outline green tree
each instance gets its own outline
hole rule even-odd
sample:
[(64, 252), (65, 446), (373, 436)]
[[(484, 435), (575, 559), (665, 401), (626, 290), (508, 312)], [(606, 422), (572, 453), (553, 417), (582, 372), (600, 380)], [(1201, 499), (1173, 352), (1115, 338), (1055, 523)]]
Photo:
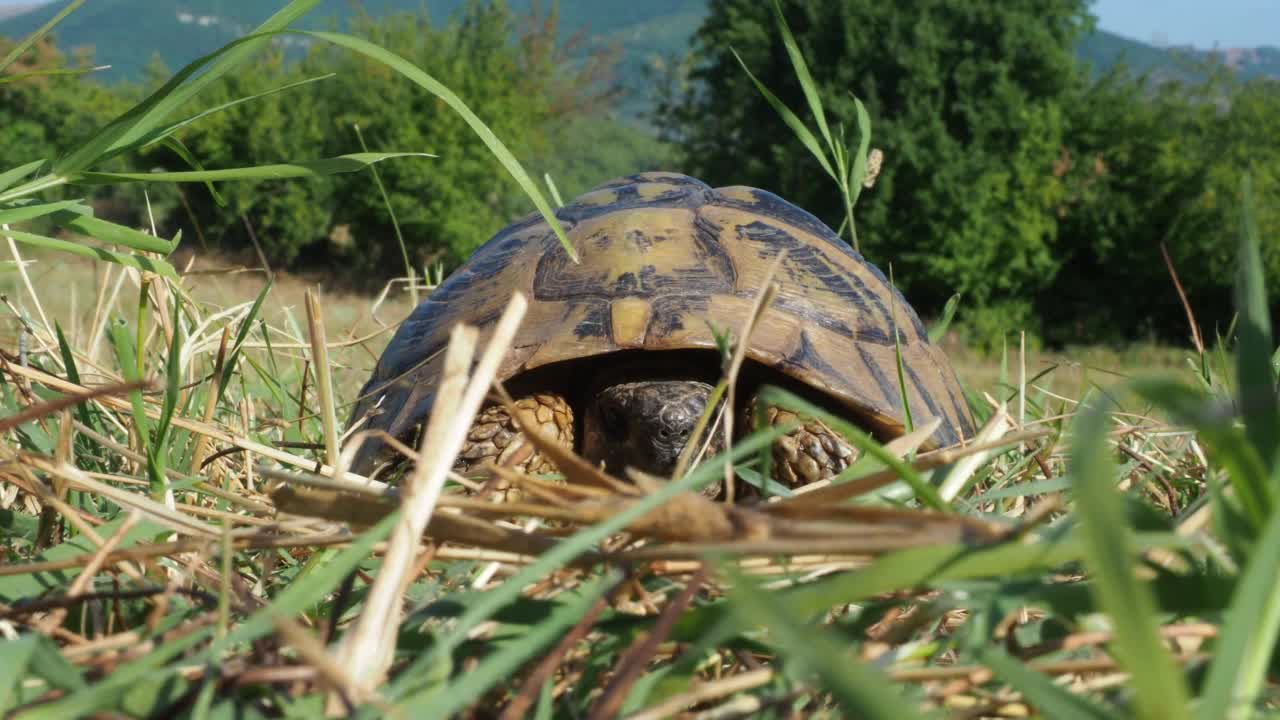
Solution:
[[(249, 248), (247, 221), (273, 264), (292, 264), (307, 246), (326, 236), (332, 214), (335, 177), (308, 179), (218, 183), (216, 189), (226, 205), (218, 205), (204, 185), (188, 184), (173, 189), (184, 197), (183, 203), (171, 203), (170, 223), (184, 227), (186, 236), (223, 248)], [(314, 159), (326, 156), (323, 111), (314, 85), (238, 105), (204, 118), (182, 134), (182, 142), (204, 168), (223, 168)], [(242, 97), (263, 93), (300, 79), (303, 75), (285, 65), (283, 55), (277, 52), (261, 57), (254, 72), (233, 74), (205, 93), (201, 105), (215, 106)], [(187, 162), (166, 148), (157, 148), (146, 160), (171, 170), (191, 169)]]
[[(11, 168), (36, 160), (52, 160), (89, 136), (95, 129), (127, 107), (128, 94), (124, 89), (110, 90), (88, 80), (81, 74), (38, 74), (69, 70), (88, 71), (93, 65), (90, 52), (79, 52), (70, 58), (56, 48), (53, 37), (46, 37), (29, 49), (20, 60), (6, 69), (8, 75), (33, 74), (25, 78), (8, 78), (0, 84), (0, 157)], [(98, 215), (128, 223), (139, 223), (142, 218), (142, 194), (137, 188), (104, 186), (90, 191), (83, 187), (57, 189), (52, 194), (61, 197), (89, 197)], [(0, 56), (6, 55), (15, 45), (0, 37)], [(107, 165), (108, 170), (124, 168), (124, 161), (114, 160)]]
[[(279, 54), (260, 65), (257, 72), (229, 79), (214, 103), (261, 92), (329, 72), (337, 76), (232, 108), (202, 121), (183, 137), (193, 155), (209, 168), (323, 157), (360, 151), (357, 125), (370, 149), (433, 153), (434, 159), (397, 159), (377, 166), (416, 269), (437, 260), (453, 266), (513, 218), (531, 211), (527, 200), (466, 123), (447, 106), (386, 67), (340, 49), (317, 44), (300, 63), (286, 65)], [(434, 26), (425, 14), (356, 18), (349, 30), (410, 60), (454, 91), (520, 158), (558, 158), (546, 166), (571, 167), (557, 153), (558, 128), (598, 110), (593, 101), (602, 89), (589, 80), (590, 63), (571, 73), (556, 45), (554, 15), (523, 23), (502, 4), (471, 1), (456, 19)], [(405, 271), (386, 204), (368, 172), (312, 180), (225, 184), (226, 208), (219, 207), (202, 187), (184, 187), (194, 217), (208, 237), (225, 247), (247, 248), (245, 217), (274, 263), (328, 262), (344, 268), (344, 278), (364, 285)], [(160, 161), (175, 168), (183, 162), (166, 151)], [(178, 211), (174, 220), (187, 225), (186, 212)], [(578, 146), (571, 153), (591, 153), (591, 149)]]
[[(38, 75), (0, 83), (0, 156), (12, 167), (38, 159), (51, 158), (91, 132), (97, 124), (124, 106), (117, 98), (106, 90), (75, 75)], [(92, 59), (90, 55), (82, 54), (70, 59), (56, 49), (51, 38), (45, 38), (28, 50), (20, 60), (5, 71), (9, 75), (46, 72), (64, 69), (89, 69)], [(8, 54), (14, 44), (0, 37), (0, 55)]]
[[(864, 195), (855, 214), (864, 253), (880, 266), (893, 265), (897, 282), (923, 312), (936, 311), (953, 292), (964, 293), (966, 307), (987, 310), (969, 321), (988, 323), (978, 331), (987, 335), (1035, 323), (1031, 299), (1054, 280), (1055, 206), (1064, 190), (1052, 171), (1064, 139), (1063, 98), (1082, 80), (1073, 56), (1074, 41), (1089, 23), (1086, 0), (906, 0), (890, 3), (867, 0), (785, 0), (782, 10), (813, 70), (825, 106), (853, 133), (853, 92), (865, 102), (873, 120), (873, 145), (885, 149), (885, 166), (875, 189)], [(752, 0), (712, 0), (709, 16), (695, 36), (688, 91), (665, 98), (654, 118), (679, 147), (686, 168), (713, 183), (753, 184), (778, 193), (837, 227), (842, 216), (838, 192), (750, 82), (732, 51), (789, 107), (806, 106), (773, 22), (769, 4)]]
[[(1067, 102), (1068, 145), (1059, 159), (1058, 173), (1068, 189), (1059, 208), (1058, 258), (1062, 268), (1037, 302), (1048, 340), (1059, 344), (1092, 340), (1121, 341), (1139, 336), (1183, 342), (1189, 333), (1186, 316), (1160, 250), (1164, 244), (1206, 336), (1212, 339), (1215, 327), (1224, 333), (1233, 315), (1232, 291), (1239, 234), (1238, 192), (1242, 172), (1253, 174), (1256, 198), (1276, 198), (1280, 192), (1280, 82), (1257, 80), (1242, 84), (1221, 68), (1202, 67), (1197, 83), (1154, 82), (1116, 67)], [(1273, 275), (1280, 271), (1280, 212), (1273, 201), (1256, 203), (1265, 273)], [(1280, 294), (1272, 287), (1273, 303)]]

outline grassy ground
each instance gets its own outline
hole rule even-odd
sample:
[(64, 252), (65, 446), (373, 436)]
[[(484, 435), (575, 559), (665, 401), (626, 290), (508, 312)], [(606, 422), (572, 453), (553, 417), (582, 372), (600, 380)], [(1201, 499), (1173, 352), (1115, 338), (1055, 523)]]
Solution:
[[(96, 347), (89, 348), (95, 332), (95, 313), (127, 318), (136, 313), (138, 286), (118, 267), (50, 251), (19, 249), (39, 300), (39, 310), (19, 274), (11, 272), (0, 275), (0, 291), (11, 304), (0, 317), (0, 346), (17, 352), (22, 319), (38, 322), (41, 309), (49, 320), (59, 322), (73, 347), (92, 349), (95, 358), (110, 354), (109, 339), (99, 333)], [(330, 339), (340, 343), (360, 338), (359, 352), (340, 352), (340, 363), (333, 368), (335, 380), (344, 395), (353, 395), (370, 373), (379, 354), (394, 331), (394, 326), (412, 310), (413, 304), (405, 283), (392, 283), (380, 297), (325, 290), (324, 277), (274, 273), (269, 302), (263, 305), (260, 318), (277, 331), (284, 355), (301, 362), (303, 355), (296, 346), (306, 327), (305, 295), (308, 290), (320, 292), (325, 326), (340, 334)], [(248, 306), (267, 285), (267, 273), (214, 254), (193, 254), (184, 283), (191, 297), (213, 313)]]
[[(479, 505), (451, 482), (438, 503), (499, 520), (484, 532), (432, 519), (427, 544), (387, 542), (385, 521), (348, 549), (344, 523), (373, 524), (395, 504), (357, 485), (335, 493), (326, 459), (326, 406), (340, 422), (396, 323), (412, 306), (402, 289), (381, 298), (321, 295), (332, 391), (319, 389), (317, 325), (308, 325), (306, 294), (313, 280), (279, 275), (265, 299), (223, 401), (208, 406), (220, 327), (235, 335), (265, 279), (215, 258), (198, 260), (183, 278), (191, 320), (183, 344), (193, 360), (174, 387), (179, 389), (164, 461), (149, 460), (124, 398), (82, 417), (39, 410), (63, 385), (8, 365), (11, 410), (44, 417), (15, 429), (18, 464), (1, 499), (12, 571), (0, 571), (0, 616), (42, 631), (66, 660), (82, 669), (96, 699), (58, 689), (46, 676), (28, 676), (21, 694), (37, 717), (84, 703), (131, 713), (195, 713), (203, 696), (216, 708), (318, 711), (329, 687), (341, 702), (380, 707), (351, 673), (329, 667), (330, 660), (390, 652), (394, 682), (382, 688), (404, 709), (433, 707), (440, 691), (448, 708), (514, 712), (537, 700), (556, 715), (629, 709), (658, 718), (691, 707), (751, 710), (782, 717), (789, 706), (817, 716), (883, 701), (905, 713), (910, 706), (1001, 715), (1078, 697), (1030, 683), (1015, 666), (1058, 677), (1079, 696), (1102, 700), (1124, 675), (1106, 651), (1119, 638), (1079, 613), (1103, 596), (1070, 594), (1089, 543), (1060, 545), (1079, 510), (1060, 493), (1073, 482), (1071, 418), (1085, 393), (1164, 366), (1187, 374), (1184, 351), (1162, 348), (1031, 353), (1025, 357), (1028, 407), (1019, 410), (1020, 355), (992, 358), (950, 349), (991, 440), (1012, 432), (1015, 445), (918, 458), (916, 471), (856, 433), (868, 456), (832, 486), (807, 488), (818, 497), (861, 497), (843, 508), (801, 504), (782, 514), (726, 508), (671, 493), (709, 481), (714, 463), (647, 499), (616, 490), (583, 506), (579, 497), (540, 494), (519, 505)], [(1203, 453), (1195, 435), (1163, 425), (1143, 403), (1110, 426), (1123, 462), (1100, 469), (1101, 490), (1117, 482), (1152, 513), (1142, 535), (1097, 529), (1105, 553), (1137, 541), (1156, 562), (1181, 566), (1168, 594), (1198, 575), (1172, 549), (1186, 544), (1172, 528), (1199, 538), (1205, 529)], [(42, 337), (40, 314), (64, 327), (85, 385), (123, 381), (110, 331), (90, 343), (103, 318), (136, 316), (137, 277), (107, 265), (38, 252), (23, 256), (34, 295), (17, 272), (5, 276), (4, 295)], [(380, 614), (375, 581), (391, 565), (408, 574), (407, 614), (392, 648), (378, 633), (322, 649), (314, 632), (361, 637), (361, 614)], [(1221, 611), (1159, 595), (1176, 616), (1159, 627), (1180, 663), (1201, 665), (1219, 626), (1205, 619)], [(630, 574), (554, 569), (630, 524)], [(155, 282), (144, 318), (146, 375), (163, 375), (173, 348), (166, 341)], [(422, 657), (457, 661), (482, 673), (421, 685)], [(835, 606), (840, 644), (795, 624), (795, 614)], [(198, 643), (167, 662), (158, 649), (120, 650), (157, 633)], [(129, 668), (159, 664), (158, 679), (127, 693), (110, 679)], [(945, 511), (936, 517), (910, 509), (857, 520), (862, 509), (891, 498)], [(704, 648), (730, 609), (742, 635), (718, 649)], [(851, 653), (869, 664), (835, 675), (812, 665), (814, 648), (835, 665)], [(897, 680), (905, 694), (847, 687), (882, 672)], [(153, 418), (162, 417), (168, 394), (157, 389), (140, 399)], [(989, 633), (1020, 640), (1012, 654), (991, 656)], [(564, 473), (577, 487), (603, 482), (581, 467)], [(273, 660), (244, 643), (256, 637), (284, 654)], [(39, 368), (59, 365), (33, 341), (31, 358)], [(540, 518), (563, 526), (556, 532), (522, 533)], [(743, 564), (706, 563), (711, 551), (739, 556)], [(1011, 418), (993, 412), (992, 400), (1011, 400)], [(342, 591), (342, 577), (353, 568), (362, 580)], [(930, 569), (968, 556), (957, 572)], [(424, 447), (422, 458), (448, 458), (450, 452)], [(770, 628), (767, 642), (747, 631), (755, 625)], [(60, 573), (84, 567), (68, 588)], [(553, 544), (566, 528), (579, 530), (568, 542)], [(271, 682), (276, 675), (298, 678), (292, 687)], [(222, 686), (268, 693), (255, 699)], [(1010, 531), (1033, 541), (1007, 544)]]
[[(1247, 222), (1240, 246), (1239, 331), (1216, 361), (1187, 367), (1173, 350), (1082, 351), (989, 360), (954, 351), (982, 431), (964, 446), (920, 453), (921, 432), (882, 445), (844, 420), (783, 392), (773, 399), (831, 427), (859, 449), (859, 459), (840, 475), (748, 505), (712, 502), (700, 491), (732, 472), (750, 482), (779, 432), (757, 430), (686, 473), (621, 482), (530, 434), (528, 440), (553, 457), (564, 481), (495, 470), (491, 482), (519, 489), (518, 502), (500, 502), (449, 470), (524, 309), (513, 299), (484, 347), (466, 327), (454, 332), (428, 426), (418, 447), (403, 449), (416, 463), (392, 488), (351, 473), (342, 423), (353, 394), (409, 302), (308, 294), (305, 281), (282, 278), (263, 296), (261, 277), (245, 273), (176, 275), (162, 260), (169, 243), (74, 213), (40, 195), (51, 186), (104, 180), (85, 171), (110, 152), (133, 150), (164, 129), (170, 100), (244, 64), (268, 38), (256, 36), (226, 53), (49, 167), (0, 168), (1, 233), (30, 245), (84, 254), (85, 246), (32, 232), (26, 222), (41, 216), (112, 240), (87, 266), (45, 254), (0, 276), (7, 302), (31, 333), (23, 355), (11, 324), (0, 351), (0, 712), (23, 718), (103, 717), (868, 717), (1246, 718), (1275, 709), (1280, 700), (1273, 654), (1280, 631), (1280, 409), (1275, 348), (1255, 235)], [(349, 37), (328, 39), (380, 60), (468, 115), (421, 72)], [(550, 210), (537, 187), (481, 125), (474, 125), (540, 208)], [(832, 148), (847, 196), (862, 159)], [(295, 1), (260, 30), (278, 30), (307, 9)]]

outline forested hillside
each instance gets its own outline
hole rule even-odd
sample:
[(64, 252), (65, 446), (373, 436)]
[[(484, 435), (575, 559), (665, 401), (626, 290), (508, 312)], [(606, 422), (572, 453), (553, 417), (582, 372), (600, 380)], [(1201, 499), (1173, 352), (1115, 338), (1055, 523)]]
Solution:
[[(278, 4), (256, 0), (189, 0), (161, 4), (148, 0), (93, 0), (58, 26), (56, 37), (61, 49), (93, 48), (96, 63), (112, 65), (97, 77), (105, 83), (141, 80), (148, 64), (158, 57), (168, 68), (176, 68), (236, 37), (265, 19)], [(504, 4), (516, 15), (523, 16), (534, 10), (544, 17), (554, 8), (558, 11), (560, 40), (572, 42), (568, 52), (577, 60), (609, 48), (619, 53), (617, 69), (620, 81), (633, 90), (643, 89), (644, 67), (658, 59), (686, 52), (691, 34), (706, 13), (706, 0), (645, 0), (639, 3), (620, 0), (510, 0)], [(376, 18), (401, 13), (419, 13), (424, 6), (434, 24), (441, 25), (464, 10), (468, 0), (363, 0), (357, 4), (346, 0), (323, 0), (298, 28), (344, 27), (360, 13)], [(0, 23), (0, 37), (19, 38), (35, 30), (66, 4), (60, 0)], [(280, 40), (299, 58), (306, 39), (288, 36)], [(642, 92), (624, 99), (627, 109), (635, 111), (650, 97)]]
[[(245, 32), (269, 15), (277, 4), (258, 0), (185, 0), (160, 6), (151, 0), (93, 0), (57, 27), (58, 44), (65, 50), (93, 47), (96, 61), (113, 67), (97, 76), (104, 82), (139, 81), (148, 63), (157, 57), (173, 69)], [(519, 16), (537, 10), (544, 14), (554, 6), (558, 11), (561, 39), (579, 36), (571, 51), (579, 58), (608, 47), (619, 51), (618, 78), (629, 88), (643, 90), (645, 69), (686, 53), (694, 31), (707, 15), (708, 0), (532, 0), (507, 0), (506, 5)], [(1203, 76), (1197, 65), (1210, 57), (1208, 53), (1158, 47), (1099, 29), (1084, 35), (1077, 44), (1077, 56), (1102, 71), (1122, 62), (1141, 72), (1152, 72), (1164, 78), (1191, 79)], [(360, 12), (376, 17), (427, 9), (433, 23), (442, 23), (461, 12), (469, 0), (360, 0), (321, 0), (319, 7), (297, 26), (311, 29), (346, 24)], [(1239, 70), (1244, 77), (1280, 75), (1280, 47), (1224, 51), (1220, 58)], [(21, 38), (43, 24), (66, 3), (58, 0), (0, 22), (0, 37)], [(640, 98), (627, 98), (627, 108), (638, 111), (650, 97), (644, 92)], [(305, 41), (299, 37), (282, 40), (296, 51)]]

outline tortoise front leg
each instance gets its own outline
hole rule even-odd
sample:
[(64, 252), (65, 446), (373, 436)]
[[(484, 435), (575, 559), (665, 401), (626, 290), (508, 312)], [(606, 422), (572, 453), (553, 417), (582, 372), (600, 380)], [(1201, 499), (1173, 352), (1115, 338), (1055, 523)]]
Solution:
[[(530, 474), (555, 472), (555, 466), (527, 440), (516, 421), (502, 404), (494, 404), (483, 408), (472, 423), (462, 450), (454, 464), (454, 470), (463, 475), (485, 474), (486, 466), (499, 465)], [(571, 449), (574, 441), (572, 408), (562, 396), (549, 393), (534, 393), (516, 399), (514, 405), (526, 424), (540, 428), (542, 433)], [(496, 500), (508, 500), (510, 489), (506, 482), (495, 476), (488, 480), (486, 495)]]
[[(800, 422), (801, 426), (775, 441), (772, 448), (773, 479), (791, 489), (835, 476), (849, 466), (857, 458), (858, 450), (839, 434), (818, 420), (802, 416), (781, 407), (770, 405), (766, 408), (766, 424), (770, 426)], [(754, 428), (754, 414), (758, 406), (754, 396), (748, 407), (748, 428)]]

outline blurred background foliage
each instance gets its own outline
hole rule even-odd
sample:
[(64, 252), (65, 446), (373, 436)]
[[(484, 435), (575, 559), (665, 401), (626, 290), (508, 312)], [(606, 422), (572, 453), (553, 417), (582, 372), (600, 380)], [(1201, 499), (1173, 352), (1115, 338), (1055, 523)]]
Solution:
[[(872, 117), (872, 145), (885, 151), (884, 171), (855, 211), (863, 253), (893, 277), (923, 315), (935, 315), (954, 292), (963, 296), (957, 323), (971, 344), (990, 347), (1023, 328), (1048, 345), (1187, 340), (1189, 326), (1160, 251), (1165, 245), (1208, 339), (1229, 326), (1238, 222), (1237, 179), (1244, 170), (1253, 176), (1265, 274), (1276, 275), (1280, 259), (1280, 87), (1273, 75), (1233, 71), (1207, 55), (1161, 65), (1146, 53), (1133, 69), (1100, 42), (1086, 0), (784, 0), (783, 11), (812, 68), (829, 114), (853, 135), (855, 93)], [(347, 12), (335, 21), (424, 67), (465, 99), (537, 176), (549, 173), (566, 199), (614, 176), (655, 169), (684, 171), (715, 185), (748, 184), (772, 190), (839, 227), (844, 209), (832, 184), (760, 95), (729, 48), (792, 109), (807, 106), (771, 20), (769, 4), (750, 0), (665, 2), (627, 20), (599, 19), (612, 34), (566, 32), (562, 13), (605, 15), (617, 2), (551, 4), (454, 1), (445, 17), (387, 9)], [(457, 116), (398, 76), (350, 53), (284, 42), (251, 73), (230, 77), (198, 108), (317, 77), (335, 75), (214, 114), (179, 134), (203, 168), (234, 167), (360, 151), (357, 124), (370, 150), (433, 152), (435, 159), (378, 165), (414, 264), (454, 267), (495, 231), (531, 209), (511, 181), (496, 184), (490, 155)], [(370, 290), (404, 271), (387, 208), (368, 172), (297, 182), (222, 183), (220, 204), (202, 184), (169, 187), (148, 197), (160, 233), (183, 229), (187, 244), (255, 260), (254, 239), (275, 269), (328, 270), (335, 282)], [(136, 80), (106, 84), (87, 76), (52, 76), (0, 84), (0, 154), (8, 166), (59, 153), (170, 73), (157, 57)], [(100, 214), (144, 226), (150, 221), (140, 189), (94, 198)], [(92, 65), (88, 52), (66, 56), (45, 42), (28, 53), (23, 69)], [(141, 168), (190, 169), (168, 147), (119, 161)], [(642, 46), (650, 61), (638, 63), (630, 47)], [(1269, 283), (1274, 306), (1280, 283)]]
[[(1280, 176), (1280, 83), (1263, 77), (1241, 83), (1232, 73), (1207, 66), (1187, 79), (1130, 73), (1120, 65), (1103, 72), (1078, 58), (1076, 47), (1093, 26), (1085, 0), (996, 0), (960, 3), (942, 0), (885, 3), (872, 0), (786, 0), (783, 10), (806, 57), (823, 59), (814, 66), (824, 103), (842, 118), (853, 118), (853, 92), (865, 102), (873, 120), (872, 142), (887, 154), (883, 174), (856, 212), (864, 254), (879, 264), (893, 263), (896, 279), (912, 302), (938, 309), (954, 291), (963, 294), (970, 337), (981, 344), (1023, 327), (1053, 344), (1144, 339), (1185, 340), (1188, 325), (1159, 249), (1165, 243), (1208, 336), (1230, 323), (1234, 252), (1239, 234), (1235, 178), (1245, 171), (1256, 176), (1265, 271), (1271, 276), (1280, 262), (1280, 210), (1275, 202)], [(770, 188), (832, 222), (841, 217), (840, 197), (818, 175), (813, 161), (759, 94), (728, 47), (790, 107), (804, 107), (803, 96), (773, 26), (770, 6), (753, 0), (713, 0), (680, 77), (668, 85), (660, 103), (666, 137), (680, 152), (680, 167), (712, 181), (755, 184)]]

